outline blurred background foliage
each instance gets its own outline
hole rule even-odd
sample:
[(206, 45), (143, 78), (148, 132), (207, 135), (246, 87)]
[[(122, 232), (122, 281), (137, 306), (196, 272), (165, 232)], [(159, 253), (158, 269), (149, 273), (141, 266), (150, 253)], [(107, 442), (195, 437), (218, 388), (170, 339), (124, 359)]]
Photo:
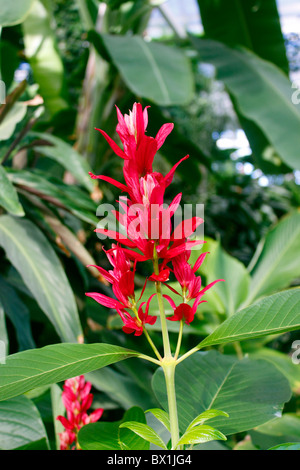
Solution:
[[(88, 171), (122, 179), (122, 162), (111, 150), (96, 128), (102, 128), (115, 139), (116, 114), (115, 104), (126, 114), (136, 100), (150, 106), (148, 134), (153, 136), (164, 122), (175, 122), (175, 128), (156, 157), (155, 168), (163, 172), (185, 155), (191, 155), (179, 168), (173, 184), (168, 188), (167, 199), (171, 201), (178, 192), (183, 192), (183, 203), (204, 204), (205, 234), (212, 247), (212, 259), (202, 273), (204, 281), (226, 272), (229, 291), (212, 292), (208, 309), (198, 312), (197, 322), (186, 329), (183, 346), (187, 349), (240, 307), (260, 297), (300, 283), (300, 223), (298, 210), (300, 202), (300, 106), (294, 81), (299, 68), (300, 41), (297, 31), (284, 34), (275, 0), (220, 1), (202, 0), (190, 2), (196, 27), (189, 29), (179, 18), (174, 0), (101, 1), (95, 0), (0, 0), (1, 41), (0, 46), (1, 96), (7, 95), (0, 109), (0, 244), (1, 248), (0, 301), (0, 338), (6, 345), (8, 354), (61, 341), (102, 341), (148, 351), (143, 339), (124, 335), (115, 314), (85, 296), (85, 292), (97, 290), (111, 295), (110, 289), (89, 265), (96, 264), (108, 267), (101, 248), (110, 244), (109, 240), (99, 240), (93, 231), (99, 220), (95, 212), (100, 203), (114, 204), (119, 193), (103, 181), (99, 184), (89, 178)], [(110, 420), (122, 409), (138, 404), (144, 408), (155, 404), (150, 389), (152, 368), (133, 360), (90, 374), (98, 394), (96, 406), (103, 405)], [(265, 346), (283, 354), (279, 359), (283, 362), (297, 333), (290, 333), (280, 337), (246, 343), (245, 350), (265, 351)], [(46, 393), (36, 398), (45, 421), (50, 420), (50, 395)], [(292, 412), (298, 411), (299, 380), (294, 376), (293, 389), (295, 394)], [(147, 269), (143, 266), (138, 268), (137, 289), (141, 289)], [(238, 299), (230, 291), (230, 286), (240, 294)], [(257, 283), (257, 277), (263, 278), (263, 285)]]

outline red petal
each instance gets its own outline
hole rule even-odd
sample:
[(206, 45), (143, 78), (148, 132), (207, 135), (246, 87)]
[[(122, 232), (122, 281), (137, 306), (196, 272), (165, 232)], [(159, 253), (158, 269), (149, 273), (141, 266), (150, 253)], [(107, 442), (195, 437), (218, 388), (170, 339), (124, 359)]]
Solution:
[(157, 149), (159, 149), (163, 144), (166, 138), (172, 131), (174, 127), (174, 124), (170, 123), (166, 123), (161, 127), (156, 136), (155, 139), (157, 142)]
[(110, 146), (115, 153), (120, 157), (124, 159), (128, 159), (129, 158), (124, 152), (104, 131), (100, 129), (94, 128), (97, 130), (103, 135)]

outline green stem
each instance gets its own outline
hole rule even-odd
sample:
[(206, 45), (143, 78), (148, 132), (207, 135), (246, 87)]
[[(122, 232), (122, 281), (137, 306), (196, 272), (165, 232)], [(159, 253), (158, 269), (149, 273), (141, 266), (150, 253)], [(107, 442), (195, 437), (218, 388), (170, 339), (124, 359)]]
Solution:
[(143, 331), (151, 347), (159, 361), (163, 360), (160, 354), (152, 340), (146, 328), (144, 328)]
[(178, 359), (176, 360), (177, 364), (178, 364), (184, 360), (191, 355), (200, 350), (198, 349), (200, 348), (196, 347), (190, 350)]
[[(170, 358), (172, 357), (170, 345), (169, 338), (167, 323), (164, 307), (162, 294), (161, 283), (160, 281), (156, 281), (156, 290), (157, 296), (160, 315), (161, 324), (163, 341), (164, 349), (164, 354), (165, 358)], [(159, 270), (158, 259), (156, 251), (156, 248), (154, 248), (154, 256), (153, 260), (154, 272), (157, 276), (159, 274)]]
[(176, 361), (178, 357), (179, 356), (181, 344), (183, 332), (183, 329), (184, 323), (182, 319), (180, 322), (180, 324), (178, 338), (176, 350), (174, 358)]
[(176, 398), (175, 385), (175, 373), (176, 361), (172, 360), (174, 361), (166, 363), (162, 366), (164, 372), (167, 394), (170, 425), (171, 437), (172, 447), (173, 451), (176, 448), (179, 437), (178, 417), (177, 410)]

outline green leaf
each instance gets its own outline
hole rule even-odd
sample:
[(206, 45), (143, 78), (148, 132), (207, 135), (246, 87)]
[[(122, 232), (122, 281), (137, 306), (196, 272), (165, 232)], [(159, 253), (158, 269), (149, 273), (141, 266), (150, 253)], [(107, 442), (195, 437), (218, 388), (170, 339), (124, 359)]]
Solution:
[(180, 438), (178, 442), (176, 447), (186, 444), (190, 444), (190, 445), (208, 442), (214, 440), (227, 440), (226, 436), (222, 433), (216, 429), (212, 428), (211, 426), (203, 425), (189, 430)]
[(255, 350), (253, 352), (249, 351), (249, 357), (256, 359), (262, 359), (268, 361), (278, 368), (283, 375), (285, 375), (289, 382), (292, 390), (294, 393), (299, 394), (300, 386), (300, 369), (298, 364), (293, 363), (292, 357), (291, 357), (285, 353), (266, 347), (261, 349)]
[(8, 2), (5, 0), (0, 0), (0, 26), (11, 26), (20, 23), (25, 19), (28, 14), (33, 3), (33, 0), (16, 0), (13, 2)]
[(80, 446), (83, 450), (121, 450), (118, 436), (119, 426), (120, 422), (98, 422), (96, 423), (91, 423), (82, 427), (78, 434), (78, 442)]
[(18, 123), (22, 121), (26, 114), (27, 110), (27, 106), (22, 102), (16, 102), (9, 110), (5, 116), (4, 120), (0, 124), (0, 141), (6, 140), (10, 138), (13, 134)]
[(102, 35), (103, 42), (114, 64), (117, 68), (129, 89), (138, 96), (146, 98), (162, 106), (177, 105), (185, 104), (192, 100), (194, 90), (193, 77), (189, 61), (185, 55), (178, 49), (172, 46), (167, 46), (153, 42), (145, 42), (141, 36), (132, 36)]
[(63, 63), (58, 51), (53, 29), (53, 20), (47, 6), (47, 2), (35, 0), (30, 11), (22, 25), (25, 48), (25, 54), (31, 66), (35, 82), (39, 84), (39, 91), (44, 101), (47, 110), (51, 116), (60, 111), (67, 108), (68, 104), (65, 100), (65, 79)]
[(220, 410), (210, 409), (211, 410), (207, 410), (204, 412), (199, 414), (189, 425), (187, 429), (187, 432), (196, 426), (201, 425), (207, 420), (214, 418), (218, 416), (222, 416), (229, 417), (227, 413)]
[(131, 357), (139, 356), (139, 353), (113, 345), (105, 344), (73, 344), (64, 343), (48, 346), (38, 349), (24, 351), (8, 356), (5, 364), (0, 365), (0, 401), (23, 394), (28, 391), (35, 388), (59, 382), (106, 366)]
[(7, 257), (23, 278), (24, 282), (35, 298), (41, 308), (46, 314), (63, 341), (76, 342), (82, 332), (74, 296), (64, 271), (58, 258), (52, 247), (44, 235), (31, 221), (23, 219), (17, 219), (8, 215), (0, 216), (0, 245), (5, 251)]
[(300, 419), (297, 415), (290, 413), (284, 413), (282, 417), (272, 420), (262, 425), (257, 427), (250, 431), (251, 438), (254, 445), (261, 449), (268, 449), (273, 446), (285, 443), (296, 442), (300, 442), (300, 433), (299, 429)]
[(8, 177), (4, 168), (0, 164), (0, 205), (8, 212), (14, 215), (19, 216), (24, 216), (24, 211), (19, 201), (16, 189), (14, 187), (11, 183)]
[(128, 429), (124, 428), (120, 429), (121, 424), (130, 419), (134, 419), (142, 424), (145, 423), (145, 416), (143, 410), (140, 408), (135, 406), (126, 411), (122, 420), (115, 422), (102, 422), (92, 423), (82, 427), (79, 432), (78, 437), (79, 446), (84, 450), (149, 450), (149, 443)]
[(141, 437), (145, 440), (164, 449), (164, 450), (168, 450), (165, 444), (158, 434), (149, 426), (145, 424), (136, 422), (134, 421), (128, 421), (121, 424), (119, 428), (128, 428)]
[(288, 331), (296, 330), (300, 328), (300, 288), (293, 288), (264, 298), (250, 306), (241, 310), (226, 320), (211, 334), (204, 339), (197, 347), (200, 348), (218, 344), (222, 344), (265, 336), (271, 334), (279, 334)]
[[(287, 76), (273, 64), (261, 59), (253, 53), (245, 49), (233, 49), (215, 41), (199, 39), (193, 37), (192, 41), (202, 60), (215, 66), (217, 71), (217, 78), (223, 82), (232, 96), (237, 110), (242, 116), (253, 122), (259, 127), (282, 160), (293, 169), (300, 169), (300, 160), (295, 149), (300, 148), (300, 136), (298, 131), (300, 123), (300, 114), (299, 107), (293, 104), (291, 98), (291, 84)], [(289, 132), (285, 132), (282, 127), (283, 121)]]
[(35, 150), (41, 154), (56, 161), (61, 165), (75, 177), (79, 184), (82, 184), (88, 191), (92, 191), (95, 185), (94, 180), (92, 180), (88, 174), (91, 170), (88, 163), (72, 146), (61, 139), (49, 133), (45, 133), (31, 132), (30, 136), (40, 139), (49, 143), (49, 145), (39, 145), (34, 147)]
[(255, 299), (261, 296), (273, 293), (277, 290), (286, 288), (290, 285), (292, 281), (300, 276), (300, 265), (298, 260), (300, 255), (300, 212), (293, 212), (285, 217), (269, 231), (259, 245), (255, 253), (249, 268), (251, 276), (251, 281), (249, 295), (245, 303), (249, 304)]
[(0, 403), (0, 434), (1, 448), (6, 450), (10, 449), (14, 449), (42, 439), (46, 439), (46, 449), (50, 447), (47, 442), (47, 437), (43, 422), (37, 409), (33, 402), (24, 396), (20, 396)]
[(281, 29), (280, 19), (277, 8), (276, 0), (265, 0), (254, 7), (251, 3), (245, 2), (238, 2), (234, 0), (228, 0), (226, 3), (207, 0), (198, 0), (201, 14), (201, 18), (206, 37), (222, 42), (230, 46), (237, 45), (243, 46), (251, 50), (264, 59), (274, 63), (288, 73), (289, 69), (283, 35)]
[(92, 383), (95, 388), (107, 394), (111, 399), (119, 404), (122, 408), (126, 409), (136, 405), (143, 407), (145, 405), (149, 406), (149, 396), (127, 375), (122, 374), (110, 368), (100, 369), (87, 375), (88, 380)]
[[(183, 434), (188, 426), (199, 414), (211, 409), (224, 410), (230, 417), (220, 416), (211, 419), (211, 426), (220, 430), (223, 434), (228, 435), (249, 430), (274, 418), (282, 411), (283, 404), (291, 398), (291, 391), (287, 379), (280, 373), (276, 367), (263, 360), (251, 360), (247, 358), (240, 360), (230, 356), (224, 356), (216, 351), (212, 350), (205, 352), (197, 352), (176, 366), (175, 383), (180, 430)], [(152, 385), (154, 392), (158, 400), (165, 410), (169, 409), (168, 404), (164, 376), (163, 372), (159, 369), (154, 373)]]
[(8, 178), (17, 186), (30, 193), (34, 194), (42, 199), (51, 203), (59, 207), (65, 208), (81, 220), (96, 226), (98, 222), (98, 218), (96, 216), (97, 204), (91, 199), (89, 195), (80, 188), (73, 185), (71, 186), (66, 184), (61, 181), (54, 178), (49, 178), (49, 176), (38, 170), (17, 170), (7, 169)]
[[(149, 443), (137, 434), (126, 427), (121, 427), (123, 428), (119, 428), (119, 437), (120, 445), (123, 450), (149, 450)], [(126, 422), (131, 421), (137, 422), (142, 424), (146, 424), (146, 420), (144, 411), (139, 406), (134, 406), (125, 412), (124, 417), (123, 415), (122, 423)]]
[(300, 450), (300, 443), (284, 443), (286, 444), (281, 444), (273, 447), (267, 450)]
[(170, 423), (169, 416), (167, 412), (158, 408), (154, 408), (146, 411), (146, 413), (152, 413), (165, 427), (170, 433)]

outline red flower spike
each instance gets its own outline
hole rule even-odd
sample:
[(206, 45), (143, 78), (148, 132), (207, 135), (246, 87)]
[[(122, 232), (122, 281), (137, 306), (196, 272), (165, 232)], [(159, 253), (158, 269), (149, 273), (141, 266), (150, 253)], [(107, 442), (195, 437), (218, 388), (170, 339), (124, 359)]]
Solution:
[(92, 404), (93, 396), (90, 392), (91, 388), (91, 382), (85, 382), (84, 376), (82, 375), (65, 381), (62, 394), (62, 400), (66, 409), (67, 414), (67, 418), (64, 416), (57, 416), (56, 420), (59, 420), (65, 429), (62, 433), (59, 434), (60, 442), (60, 450), (70, 450), (76, 448), (77, 433), (81, 427), (89, 423), (98, 421), (101, 417), (104, 410), (101, 408), (95, 410), (89, 415), (86, 413)]

